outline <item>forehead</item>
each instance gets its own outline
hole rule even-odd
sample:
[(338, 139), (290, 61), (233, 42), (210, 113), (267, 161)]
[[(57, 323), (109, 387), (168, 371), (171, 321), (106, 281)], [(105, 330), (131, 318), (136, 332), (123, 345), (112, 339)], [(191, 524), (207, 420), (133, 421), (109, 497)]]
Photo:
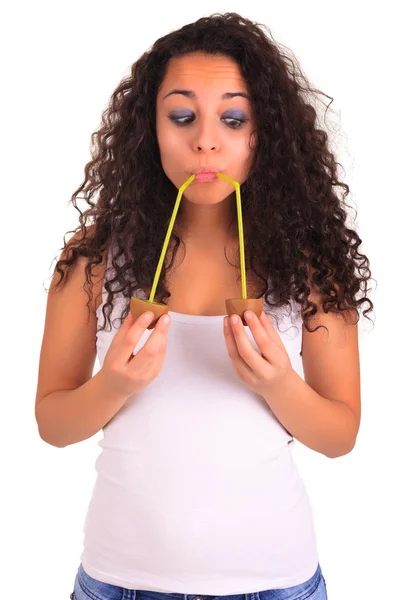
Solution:
[[(174, 57), (170, 59), (167, 66), (166, 75), (159, 89), (159, 93), (167, 92), (169, 87), (185, 86), (189, 89), (200, 89), (203, 87), (218, 89), (224, 88), (224, 91), (231, 91), (248, 90), (246, 82), (242, 76), (238, 64), (230, 57), (216, 55), (208, 55), (200, 53), (194, 53), (180, 57)], [(234, 88), (228, 90), (227, 85)]]

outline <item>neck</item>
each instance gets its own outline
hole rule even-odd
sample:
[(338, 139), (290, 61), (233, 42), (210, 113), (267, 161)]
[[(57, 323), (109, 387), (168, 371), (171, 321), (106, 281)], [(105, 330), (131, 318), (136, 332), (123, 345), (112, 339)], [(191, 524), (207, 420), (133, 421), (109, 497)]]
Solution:
[(221, 202), (211, 205), (194, 204), (190, 202), (183, 196), (176, 222), (176, 231), (186, 244), (204, 247), (215, 247), (238, 239), (237, 222), (235, 218), (236, 204), (233, 194)]

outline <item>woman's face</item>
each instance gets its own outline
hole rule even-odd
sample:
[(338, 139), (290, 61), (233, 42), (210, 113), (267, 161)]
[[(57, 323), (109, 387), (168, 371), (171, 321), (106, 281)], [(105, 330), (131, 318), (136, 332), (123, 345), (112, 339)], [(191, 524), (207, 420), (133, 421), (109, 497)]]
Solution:
[[(192, 54), (170, 59), (165, 78), (157, 94), (156, 117), (157, 138), (160, 150), (162, 166), (168, 178), (178, 188), (187, 180), (196, 168), (207, 166), (215, 167), (222, 173), (241, 184), (247, 179), (252, 160), (252, 151), (250, 147), (250, 138), (254, 125), (248, 88), (235, 61), (229, 57), (221, 56), (211, 56), (198, 52)], [(235, 193), (233, 185), (217, 177), (211, 182), (199, 182), (195, 180), (186, 188), (184, 195), (191, 203), (215, 204)]]

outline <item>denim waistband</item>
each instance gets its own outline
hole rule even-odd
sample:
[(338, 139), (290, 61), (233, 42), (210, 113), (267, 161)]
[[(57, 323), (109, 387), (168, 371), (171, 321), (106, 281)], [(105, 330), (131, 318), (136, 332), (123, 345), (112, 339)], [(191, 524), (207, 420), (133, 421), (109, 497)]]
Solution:
[(226, 595), (215, 595), (199, 594), (169, 593), (136, 589), (130, 589), (111, 584), (105, 583), (91, 577), (80, 564), (76, 578), (74, 591), (70, 596), (71, 600), (76, 600), (76, 588), (77, 584), (88, 597), (93, 600), (219, 600), (296, 600), (309, 597), (317, 588), (322, 577), (322, 571), (319, 563), (313, 576), (305, 582), (297, 585), (286, 588), (270, 590), (265, 590), (249, 593)]

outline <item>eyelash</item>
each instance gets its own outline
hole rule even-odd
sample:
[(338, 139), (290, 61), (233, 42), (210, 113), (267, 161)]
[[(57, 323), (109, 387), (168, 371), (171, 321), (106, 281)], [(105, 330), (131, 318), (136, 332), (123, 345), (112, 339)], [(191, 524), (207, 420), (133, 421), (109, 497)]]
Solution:
[[(189, 124), (191, 124), (187, 122), (183, 123), (179, 121), (182, 119), (190, 119), (193, 117), (185, 116), (183, 117), (169, 117), (172, 122), (178, 126), (185, 126)], [(240, 124), (240, 125), (236, 127), (232, 127), (229, 125), (230, 128), (234, 129), (238, 129), (242, 128), (244, 124), (248, 122), (248, 119), (236, 119), (231, 117), (227, 117), (222, 120), (225, 120), (234, 121)]]

